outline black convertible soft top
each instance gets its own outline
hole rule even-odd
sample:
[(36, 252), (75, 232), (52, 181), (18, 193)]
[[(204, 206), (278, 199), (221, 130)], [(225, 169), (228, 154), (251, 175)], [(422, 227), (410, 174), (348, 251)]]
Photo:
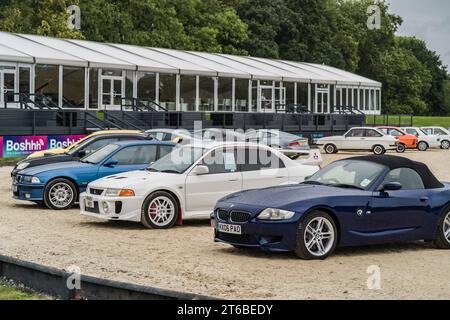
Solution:
[(415, 170), (421, 177), (423, 181), (424, 185), (426, 189), (432, 189), (443, 188), (444, 186), (434, 175), (430, 170), (427, 165), (420, 162), (413, 161), (404, 157), (383, 155), (381, 156), (371, 155), (373, 156), (366, 156), (352, 157), (345, 160), (354, 160), (367, 161), (377, 163), (385, 166), (392, 170), (400, 168), (409, 168)]

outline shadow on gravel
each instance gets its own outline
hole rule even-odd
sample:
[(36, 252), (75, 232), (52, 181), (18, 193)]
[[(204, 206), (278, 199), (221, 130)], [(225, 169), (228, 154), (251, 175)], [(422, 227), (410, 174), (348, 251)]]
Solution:
[[(79, 225), (84, 226), (105, 229), (117, 229), (136, 230), (140, 230), (150, 232), (157, 232), (161, 230), (149, 229), (145, 228), (142, 224), (138, 222), (120, 221), (113, 221), (115, 220), (107, 221), (102, 221), (98, 221), (80, 222)], [(175, 225), (174, 229), (185, 228), (211, 228), (209, 220), (192, 220), (188, 221), (184, 221), (182, 226)], [(169, 228), (165, 231), (170, 230)]]
[[(387, 254), (400, 254), (412, 251), (417, 251), (424, 250), (422, 251), (436, 250), (431, 243), (419, 241), (420, 242), (404, 243), (398, 243), (381, 245), (377, 245), (358, 247), (337, 248), (336, 250), (327, 260), (335, 258), (355, 257), (371, 255), (372, 256)], [(298, 259), (294, 253), (290, 252), (277, 253), (265, 252), (259, 249), (251, 249), (237, 248), (231, 246), (227, 247), (221, 247), (216, 249), (216, 251), (226, 254), (238, 255), (255, 258), (268, 259), (274, 260), (275, 259), (281, 260), (294, 259)]]

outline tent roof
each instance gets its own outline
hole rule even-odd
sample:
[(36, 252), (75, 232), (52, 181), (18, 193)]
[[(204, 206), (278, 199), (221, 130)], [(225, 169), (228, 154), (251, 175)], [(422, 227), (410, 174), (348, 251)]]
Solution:
[(328, 83), (340, 85), (381, 87), (381, 83), (346, 71), (325, 65), (251, 57), (157, 48), (140, 47), (133, 45), (103, 43), (81, 40), (60, 39), (33, 35), (28, 35), (0, 32), (0, 61), (63, 65), (86, 67), (111, 68), (192, 75), (214, 76), (264, 80), (309, 82), (318, 83)]

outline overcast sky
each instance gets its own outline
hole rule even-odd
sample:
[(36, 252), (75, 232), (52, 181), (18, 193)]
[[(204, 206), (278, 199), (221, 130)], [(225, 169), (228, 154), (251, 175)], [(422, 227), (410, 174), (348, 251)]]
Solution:
[(442, 61), (450, 67), (450, 0), (386, 0), (390, 4), (390, 12), (396, 13), (402, 17), (404, 21), (398, 32), (399, 35), (415, 36), (426, 41), (429, 48), (441, 55)]

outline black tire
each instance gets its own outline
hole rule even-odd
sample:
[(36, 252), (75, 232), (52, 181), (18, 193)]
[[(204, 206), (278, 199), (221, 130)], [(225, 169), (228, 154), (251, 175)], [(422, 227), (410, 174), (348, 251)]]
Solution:
[(399, 144), (397, 147), (396, 151), (399, 153), (404, 153), (406, 150), (406, 146), (403, 144)]
[(337, 147), (333, 144), (328, 144), (324, 146), (324, 151), (328, 154), (336, 154), (338, 151)]
[[(157, 191), (148, 196), (145, 200), (142, 207), (141, 214), (141, 222), (146, 228), (153, 229), (168, 229), (174, 226), (178, 219), (179, 210), (179, 206), (177, 200), (170, 193), (163, 191)], [(150, 206), (154, 200), (159, 198), (170, 202), (172, 207), (173, 213), (172, 217), (169, 217), (168, 220), (163, 222), (164, 223), (157, 224), (150, 216), (149, 210)]]
[[(78, 190), (76, 186), (70, 180), (63, 178), (58, 178), (49, 182), (46, 187), (44, 191), (44, 203), (47, 208), (55, 210), (65, 210), (69, 209), (74, 206), (75, 203), (78, 199)], [(71, 198), (67, 198), (66, 203), (62, 203), (62, 201), (60, 205), (57, 205), (55, 200), (50, 199), (50, 194), (53, 188), (58, 188), (58, 186), (70, 188)]]
[(429, 146), (428, 145), (425, 141), (420, 141), (417, 146), (418, 150), (423, 152), (428, 150)]
[(439, 221), (436, 237), (433, 242), (434, 246), (439, 249), (450, 249), (450, 235), (445, 236), (445, 229), (447, 233), (448, 232), (450, 231), (450, 207), (447, 207), (444, 211), (444, 213)]
[[(334, 251), (337, 245), (339, 235), (338, 232), (335, 221), (333, 219), (330, 215), (324, 212), (320, 211), (312, 211), (300, 224), (297, 232), (296, 241), (296, 247), (294, 251), (299, 258), (307, 260), (323, 260), (329, 257)], [(333, 230), (334, 236), (333, 240), (327, 244), (327, 250), (324, 254), (320, 255), (316, 255), (310, 252), (307, 247), (305, 242), (306, 240), (306, 233), (311, 233), (307, 230), (310, 223), (314, 223), (315, 220), (321, 218), (326, 219)]]
[(446, 140), (443, 140), (441, 143), (441, 149), (447, 150), (450, 149), (450, 141)]
[(386, 151), (384, 147), (380, 145), (375, 145), (372, 150), (375, 155), (382, 155), (386, 153)]

